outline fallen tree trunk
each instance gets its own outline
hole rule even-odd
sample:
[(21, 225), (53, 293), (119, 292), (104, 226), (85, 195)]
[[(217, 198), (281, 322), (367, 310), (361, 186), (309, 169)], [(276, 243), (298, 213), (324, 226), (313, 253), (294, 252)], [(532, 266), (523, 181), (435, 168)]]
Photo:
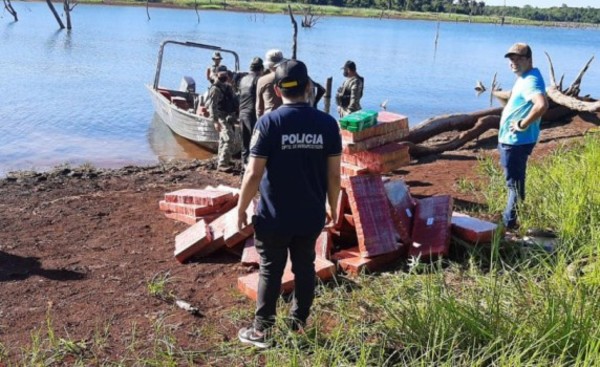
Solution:
[(575, 97), (569, 96), (561, 92), (556, 85), (553, 85), (548, 88), (547, 93), (549, 98), (553, 101), (560, 105), (564, 106), (572, 110), (582, 112), (600, 112), (600, 101), (590, 102), (583, 101)]
[(439, 154), (451, 150), (456, 150), (458, 149), (467, 143), (477, 138), (485, 132), (492, 129), (499, 129), (500, 116), (491, 114), (477, 119), (477, 120), (469, 130), (463, 132), (456, 138), (451, 141), (435, 145), (428, 146), (412, 143), (414, 142), (408, 142), (409, 148), (409, 153), (412, 158), (419, 158), (434, 154)]
[(409, 134), (404, 140), (417, 144), (425, 141), (438, 134), (450, 131), (464, 131), (472, 128), (480, 118), (487, 116), (494, 115), (500, 116), (503, 108), (492, 108), (488, 109), (469, 113), (444, 115), (431, 118), (420, 123), (410, 130)]

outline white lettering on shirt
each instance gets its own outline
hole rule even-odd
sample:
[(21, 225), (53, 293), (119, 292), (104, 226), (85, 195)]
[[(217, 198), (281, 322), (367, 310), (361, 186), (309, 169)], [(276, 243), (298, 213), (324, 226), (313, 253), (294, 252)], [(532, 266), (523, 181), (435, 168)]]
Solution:
[(323, 137), (321, 134), (299, 133), (293, 134), (282, 134), (281, 147), (282, 150), (291, 149), (323, 149)]

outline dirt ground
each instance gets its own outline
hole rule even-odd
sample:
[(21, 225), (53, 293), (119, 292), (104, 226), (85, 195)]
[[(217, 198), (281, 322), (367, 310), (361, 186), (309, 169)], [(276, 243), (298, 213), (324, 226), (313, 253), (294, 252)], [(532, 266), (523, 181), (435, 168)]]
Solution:
[[(249, 271), (239, 263), (239, 256), (223, 252), (182, 265), (173, 258), (175, 236), (189, 226), (165, 217), (158, 209), (158, 201), (168, 192), (184, 188), (202, 188), (208, 185), (226, 184), (239, 187), (240, 173), (229, 174), (216, 172), (213, 161), (194, 161), (151, 167), (126, 167), (118, 170), (74, 169), (66, 168), (44, 173), (25, 172), (10, 175), (0, 181), (0, 365), (2, 365), (2, 344), (7, 355), (6, 361), (18, 362), (21, 348), (28, 348), (32, 343), (32, 333), (39, 329), (45, 339), (49, 319), (58, 337), (97, 345), (102, 340), (101, 349), (93, 351), (102, 359), (118, 360), (134, 345), (139, 348), (149, 347), (158, 320), (166, 320), (180, 347), (198, 350), (214, 348), (215, 342), (233, 339), (242, 322), (231, 314), (245, 309), (250, 316), (254, 304), (236, 291), (236, 279)], [(404, 178), (415, 197), (443, 194), (453, 195), (457, 209), (483, 204), (471, 192), (460, 192), (458, 181), (477, 179), (477, 158), (487, 155), (497, 158), (495, 133), (459, 150), (415, 162), (391, 175)], [(534, 152), (534, 159), (539, 159), (561, 144), (581, 137), (587, 130), (600, 124), (599, 115), (575, 116), (569, 124), (558, 124), (544, 129), (540, 142)], [(196, 317), (150, 295), (146, 286), (155, 275), (170, 273), (168, 288), (177, 298), (185, 300), (199, 308), (201, 315)]]

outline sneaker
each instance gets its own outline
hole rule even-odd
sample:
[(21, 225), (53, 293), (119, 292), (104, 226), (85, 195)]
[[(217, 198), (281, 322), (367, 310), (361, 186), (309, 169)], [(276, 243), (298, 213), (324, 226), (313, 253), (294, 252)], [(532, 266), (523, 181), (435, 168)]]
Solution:
[(239, 340), (243, 343), (247, 344), (251, 344), (257, 347), (262, 349), (270, 347), (270, 343), (267, 339), (267, 333), (256, 330), (252, 325), (251, 327), (243, 328), (239, 330), (238, 335)]
[(233, 171), (233, 166), (229, 165), (221, 165), (217, 167), (217, 170), (221, 172), (228, 173), (234, 172)]

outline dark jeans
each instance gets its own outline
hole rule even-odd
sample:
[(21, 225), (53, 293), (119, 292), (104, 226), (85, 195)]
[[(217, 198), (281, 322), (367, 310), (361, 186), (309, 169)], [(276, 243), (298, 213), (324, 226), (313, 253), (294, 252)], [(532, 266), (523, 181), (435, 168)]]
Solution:
[(314, 266), (315, 256), (315, 242), (320, 232), (313, 235), (302, 236), (292, 235), (284, 235), (272, 233), (261, 233), (257, 230), (255, 236), (255, 246), (261, 258), (260, 265), (256, 312), (255, 313), (254, 327), (258, 330), (265, 330), (274, 325), (276, 310), (276, 304), (281, 292), (282, 277), (287, 260), (289, 250), (294, 276), (295, 288), (290, 313), (292, 318), (303, 325), (307, 320), (314, 297), (315, 283), (315, 271)]
[(506, 207), (503, 213), (503, 219), (504, 225), (508, 228), (514, 228), (517, 223), (517, 208), (518, 202), (525, 199), (525, 185), (527, 161), (535, 145), (536, 144), (512, 145), (499, 143), (498, 147), (500, 154), (500, 162), (504, 170), (505, 178), (508, 191), (508, 197)]
[(243, 164), (247, 163), (249, 155), (250, 143), (251, 138), (254, 127), (257, 121), (256, 114), (254, 113), (249, 114), (245, 113), (240, 113), (240, 123), (242, 130), (242, 160)]

